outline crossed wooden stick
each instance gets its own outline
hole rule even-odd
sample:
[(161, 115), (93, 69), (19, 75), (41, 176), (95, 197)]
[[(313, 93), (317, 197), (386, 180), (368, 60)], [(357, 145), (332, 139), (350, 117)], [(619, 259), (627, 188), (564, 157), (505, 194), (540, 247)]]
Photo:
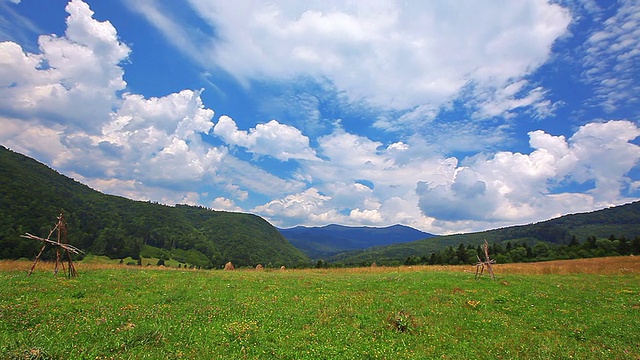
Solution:
[[(85, 252), (65, 242), (61, 242), (61, 240), (66, 241), (67, 232), (66, 223), (63, 212), (57, 217), (58, 221), (55, 227), (50, 232), (47, 238), (39, 237), (26, 232), (25, 235), (21, 235), (21, 237), (40, 241), (44, 243), (40, 251), (36, 257), (34, 262), (28, 274), (31, 275), (41, 255), (48, 244), (57, 246), (56, 253), (55, 274), (58, 274), (58, 263), (62, 265), (64, 271), (67, 271), (65, 268), (64, 261), (61, 261), (59, 248), (64, 249), (67, 256), (68, 267), (68, 276), (73, 277), (77, 276), (77, 272), (73, 264), (71, 253), (77, 254)], [(57, 241), (50, 240), (51, 235), (57, 230)]]
[(483, 248), (485, 255), (485, 259), (483, 262), (477, 254), (478, 263), (476, 265), (476, 271), (475, 278), (478, 279), (478, 277), (483, 275), (484, 269), (486, 265), (493, 281), (495, 279), (491, 264), (495, 264), (495, 260), (490, 259), (488, 251), (488, 244), (487, 240), (484, 240)]

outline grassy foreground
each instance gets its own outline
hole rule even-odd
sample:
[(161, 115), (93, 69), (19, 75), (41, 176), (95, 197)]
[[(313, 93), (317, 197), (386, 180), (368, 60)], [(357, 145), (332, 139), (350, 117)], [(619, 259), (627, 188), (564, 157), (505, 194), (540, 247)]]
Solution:
[(497, 282), (485, 277), (474, 281), (473, 267), (418, 267), (317, 270), (223, 271), (162, 270), (156, 267), (78, 265), (79, 277), (72, 279), (52, 275), (48, 264), (40, 264), (32, 276), (27, 276), (28, 262), (0, 262), (0, 359), (236, 359), (427, 359), (516, 358), (535, 359), (639, 359), (640, 352), (640, 257), (622, 257), (580, 261), (503, 265), (496, 265)]

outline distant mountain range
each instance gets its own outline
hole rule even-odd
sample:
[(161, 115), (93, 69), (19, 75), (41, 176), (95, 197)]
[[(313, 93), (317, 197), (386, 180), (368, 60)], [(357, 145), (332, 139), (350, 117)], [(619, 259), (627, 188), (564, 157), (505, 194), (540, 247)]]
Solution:
[(333, 224), (320, 227), (309, 227), (301, 226), (285, 229), (279, 229), (280, 233), (293, 245), (304, 252), (308, 256), (315, 259), (328, 257), (346, 251), (409, 242), (436, 236), (404, 225), (395, 225), (387, 227), (351, 227)]

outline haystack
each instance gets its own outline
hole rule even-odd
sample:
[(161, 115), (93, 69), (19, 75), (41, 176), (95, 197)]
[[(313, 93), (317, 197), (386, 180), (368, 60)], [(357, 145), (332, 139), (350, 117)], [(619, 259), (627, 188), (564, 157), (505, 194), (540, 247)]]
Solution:
[(258, 270), (263, 270), (264, 268), (265, 267), (261, 264), (258, 264), (255, 269)]
[(231, 262), (227, 262), (225, 265), (224, 270), (233, 270), (235, 269), (232, 263)]
[(286, 270), (286, 268), (283, 264), (280, 268), (280, 270)]

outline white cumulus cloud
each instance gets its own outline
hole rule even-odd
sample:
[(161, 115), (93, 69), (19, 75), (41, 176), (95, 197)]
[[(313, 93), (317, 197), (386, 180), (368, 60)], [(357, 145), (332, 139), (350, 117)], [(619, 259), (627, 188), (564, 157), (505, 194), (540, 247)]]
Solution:
[[(213, 111), (205, 107), (200, 96), (201, 91), (185, 90), (162, 97), (146, 98), (141, 94), (119, 93), (126, 89), (122, 64), (127, 61), (130, 50), (118, 37), (116, 30), (110, 22), (93, 20), (93, 12), (85, 2), (73, 0), (67, 4), (67, 29), (64, 36), (44, 35), (39, 37), (40, 53), (25, 52), (19, 44), (7, 41), (0, 44), (0, 141), (7, 146), (39, 159), (82, 180), (100, 190), (133, 198), (174, 203), (179, 202), (196, 203), (200, 197), (192, 188), (205, 181), (212, 181), (218, 173), (218, 167), (227, 154), (226, 148), (207, 146), (201, 138), (213, 130)], [(215, 180), (213, 184), (219, 184), (224, 190), (224, 181)]]
[[(478, 156), (467, 164), (456, 169), (455, 176), (445, 183), (419, 182), (416, 190), (420, 198), (419, 205), (425, 215), (448, 221), (510, 221), (525, 222), (542, 219), (567, 213), (586, 210), (594, 206), (603, 207), (617, 204), (625, 200), (622, 190), (632, 182), (624, 176), (640, 161), (640, 147), (630, 142), (640, 135), (640, 129), (630, 121), (611, 121), (604, 123), (594, 123), (583, 126), (568, 140), (561, 136), (552, 136), (541, 131), (530, 132), (530, 143), (534, 150), (529, 154), (499, 152), (489, 158)], [(585, 182), (593, 181), (594, 185), (586, 194), (578, 193), (555, 192), (556, 188), (569, 181)]]
[(106, 120), (114, 104), (118, 101), (116, 92), (124, 89), (126, 84), (123, 78), (123, 71), (119, 64), (128, 58), (129, 48), (118, 40), (115, 28), (108, 21), (100, 22), (92, 18), (93, 12), (86, 3), (77, 0), (73, 0), (66, 7), (68, 14), (66, 35), (62, 37), (51, 35), (43, 35), (39, 37), (40, 54), (25, 53), (19, 44), (11, 42), (0, 42), (0, 112), (23, 118), (38, 117), (57, 122), (64, 121), (66, 126), (72, 126), (93, 132), (99, 123)]
[(241, 146), (253, 153), (259, 155), (268, 155), (280, 160), (286, 161), (290, 159), (309, 160), (317, 160), (314, 150), (309, 147), (309, 139), (300, 132), (297, 128), (287, 125), (281, 124), (276, 120), (272, 120), (264, 124), (259, 124), (248, 132), (239, 130), (234, 120), (227, 116), (221, 116), (214, 129), (214, 133), (222, 138), (227, 144)]

